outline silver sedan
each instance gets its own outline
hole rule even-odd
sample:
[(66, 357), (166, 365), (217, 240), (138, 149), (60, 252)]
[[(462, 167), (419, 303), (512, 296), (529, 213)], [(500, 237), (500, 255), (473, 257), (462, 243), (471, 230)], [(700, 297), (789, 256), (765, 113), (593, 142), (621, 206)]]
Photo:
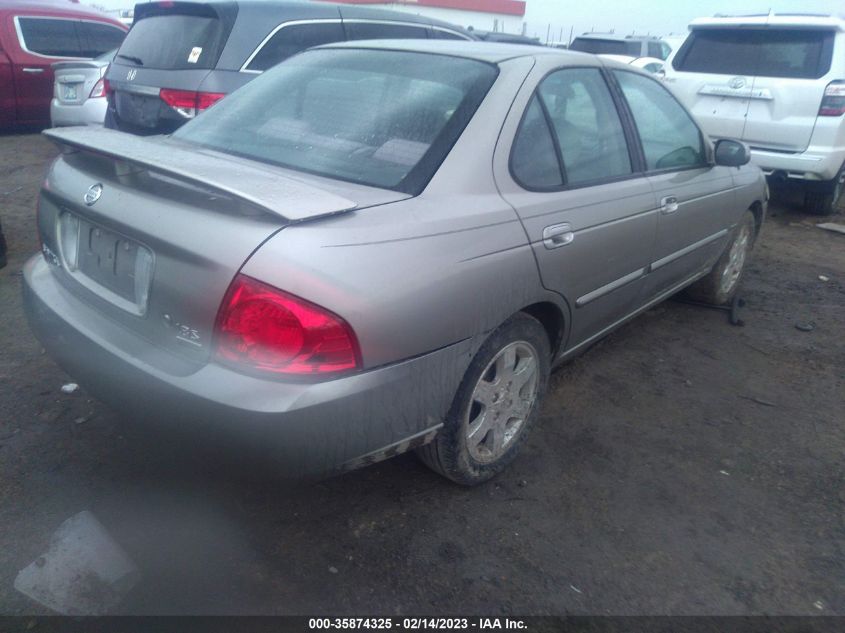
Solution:
[(54, 95), (51, 101), (50, 113), (52, 126), (103, 125), (107, 107), (107, 93), (106, 82), (104, 78), (109, 65), (114, 58), (116, 50), (113, 50), (93, 59), (56, 62), (52, 66), (54, 74)]
[(227, 441), (271, 454), (296, 473), (336, 472), (414, 449), (430, 467), (462, 485), (484, 482), (513, 461), (536, 419), (551, 370), (634, 316), (684, 288), (698, 299), (722, 304), (734, 297), (766, 211), (765, 183), (743, 144), (725, 139), (713, 146), (684, 107), (657, 81), (640, 70), (590, 55), (545, 48), (452, 41), (381, 41), (329, 45), (297, 55), (226, 98), (168, 138), (143, 138), (97, 128), (47, 131), (63, 152), (51, 167), (40, 197), (37, 219), (44, 251), (26, 265), (24, 293), (30, 324), (52, 356), (95, 395), (128, 413), (172, 421), (203, 436), (224, 431)]

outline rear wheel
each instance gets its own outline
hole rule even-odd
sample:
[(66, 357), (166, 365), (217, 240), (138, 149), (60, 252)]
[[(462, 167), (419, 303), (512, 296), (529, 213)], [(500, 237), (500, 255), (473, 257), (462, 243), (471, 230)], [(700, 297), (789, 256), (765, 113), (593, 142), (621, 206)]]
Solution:
[(687, 289), (687, 295), (696, 300), (717, 305), (721, 305), (729, 303), (736, 293), (752, 251), (756, 230), (756, 221), (752, 211), (746, 211), (733, 233), (731, 239), (723, 253), (708, 275), (697, 281)]
[(476, 485), (488, 480), (503, 470), (516, 456), (534, 420), (547, 384), (550, 367), (550, 344), (545, 330), (537, 320), (520, 312), (507, 321), (487, 339), (471, 363), (460, 385), (443, 427), (432, 442), (417, 451), (421, 458), (431, 469), (460, 484)]
[(845, 168), (842, 169), (835, 180), (819, 185), (812, 185), (805, 191), (804, 206), (804, 210), (808, 213), (818, 215), (830, 215), (836, 212), (838, 205), (843, 193), (843, 180), (845, 180)]

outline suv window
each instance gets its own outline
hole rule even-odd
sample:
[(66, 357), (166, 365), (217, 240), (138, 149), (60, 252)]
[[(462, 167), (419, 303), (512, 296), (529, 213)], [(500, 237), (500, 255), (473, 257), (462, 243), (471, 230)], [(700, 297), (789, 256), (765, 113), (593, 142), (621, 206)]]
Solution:
[(599, 70), (590, 68), (576, 68), (556, 71), (543, 80), (538, 89), (538, 93), (549, 115), (550, 122), (562, 157), (566, 184), (578, 184), (612, 178), (631, 173), (632, 168), (622, 125), (609, 90)]
[(301, 51), (311, 47), (345, 40), (342, 24), (330, 21), (301, 24), (293, 24), (281, 27), (253, 57), (246, 66), (246, 70), (263, 71), (279, 63), (285, 59)]
[(571, 50), (596, 54), (608, 54), (623, 55), (637, 57), (641, 57), (641, 45), (639, 41), (632, 41), (609, 39), (587, 38), (575, 38), (569, 48)]
[(793, 78), (820, 78), (830, 70), (834, 35), (834, 31), (789, 29), (773, 30), (729, 29), (700, 29), (692, 32), (673, 63), (674, 68), (680, 71), (722, 74)]
[(126, 31), (111, 25), (106, 24), (83, 21), (77, 25), (81, 44), (82, 56), (94, 58), (119, 47), (126, 35)]
[(614, 75), (617, 79), (634, 118), (645, 155), (648, 170), (680, 169), (706, 165), (706, 158), (703, 137), (699, 129), (686, 111), (669, 92), (660, 83), (645, 76), (625, 71), (613, 70)]
[(357, 22), (345, 21), (344, 25), (346, 30), (347, 40), (386, 39), (427, 39), (428, 28), (424, 25), (418, 26), (414, 25), (372, 22)]
[(660, 59), (666, 59), (663, 55), (663, 50), (660, 42), (648, 42), (648, 57), (654, 57)]
[(63, 57), (83, 57), (76, 29), (76, 20), (27, 17), (18, 17), (17, 21), (24, 46), (30, 52), (48, 56)]
[(469, 39), (457, 33), (437, 28), (433, 28), (428, 31), (429, 38), (433, 39), (448, 40), (466, 40)]
[(529, 189), (544, 189), (560, 187), (563, 183), (560, 165), (549, 126), (538, 97), (535, 95), (529, 104), (514, 141), (511, 157), (511, 169), (513, 177), (523, 187)]
[(168, 15), (155, 15), (136, 21), (120, 48), (118, 54), (125, 62), (127, 57), (139, 59), (143, 67), (158, 69), (210, 69), (214, 67), (222, 47), (224, 36), (222, 23), (218, 18), (195, 15), (170, 14)]

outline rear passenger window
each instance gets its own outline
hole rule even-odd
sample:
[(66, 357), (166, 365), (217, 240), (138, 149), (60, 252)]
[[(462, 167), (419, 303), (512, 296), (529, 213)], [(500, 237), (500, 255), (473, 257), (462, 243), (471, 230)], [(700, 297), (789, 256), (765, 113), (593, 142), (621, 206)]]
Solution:
[(257, 52), (247, 65), (246, 70), (262, 71), (266, 70), (295, 54), (311, 47), (345, 40), (343, 28), (339, 22), (318, 22), (305, 24), (294, 24), (280, 28)]
[(429, 36), (431, 39), (448, 40), (466, 40), (469, 39), (457, 33), (450, 31), (443, 30), (436, 28), (429, 30)]
[(83, 21), (78, 24), (82, 54), (83, 57), (98, 57), (104, 53), (118, 48), (121, 44), (126, 35), (125, 31), (114, 26)]
[(522, 186), (528, 189), (543, 189), (559, 187), (563, 184), (560, 166), (548, 124), (537, 96), (535, 94), (526, 112), (514, 142), (511, 158), (511, 172), (516, 181)]
[(590, 68), (563, 69), (550, 75), (539, 86), (538, 93), (549, 114), (550, 121), (561, 153), (566, 184), (570, 185), (610, 179), (632, 173), (632, 168), (622, 125), (609, 90), (599, 70)]
[(41, 55), (59, 57), (81, 57), (82, 53), (76, 29), (76, 20), (26, 17), (21, 17), (17, 19), (23, 46), (26, 50)]
[(347, 39), (352, 40), (383, 39), (428, 39), (427, 27), (403, 24), (384, 23), (372, 22), (354, 22), (346, 21), (345, 24)]
[(613, 71), (621, 87), (634, 118), (642, 144), (647, 164), (648, 170), (680, 169), (706, 165), (706, 158), (702, 134), (687, 112), (662, 85), (646, 76), (624, 71)]

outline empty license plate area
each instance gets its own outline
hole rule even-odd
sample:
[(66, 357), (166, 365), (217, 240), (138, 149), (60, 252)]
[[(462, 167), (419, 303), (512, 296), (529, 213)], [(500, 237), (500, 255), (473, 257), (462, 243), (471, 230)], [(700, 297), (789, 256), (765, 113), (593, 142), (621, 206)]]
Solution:
[(142, 316), (146, 311), (153, 266), (152, 251), (130, 239), (96, 225), (68, 212), (62, 212), (59, 221), (59, 235), (64, 264), (69, 273), (91, 290), (120, 307)]

